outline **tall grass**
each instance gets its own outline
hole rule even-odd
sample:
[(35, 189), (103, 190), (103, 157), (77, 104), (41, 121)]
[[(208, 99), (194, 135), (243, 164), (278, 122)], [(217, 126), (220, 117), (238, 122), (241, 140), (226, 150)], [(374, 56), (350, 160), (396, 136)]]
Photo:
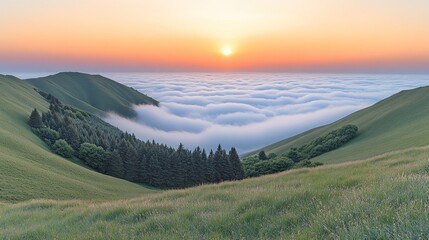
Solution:
[(9, 204), (0, 208), (0, 238), (44, 239), (49, 238), (72, 239), (261, 239), (406, 239), (427, 238), (429, 218), (429, 147), (398, 151), (365, 160), (326, 166), (313, 169), (301, 169), (279, 174), (241, 181), (196, 187), (191, 189), (168, 191), (125, 200), (100, 202), (80, 200), (73, 201), (33, 200), (25, 203)]

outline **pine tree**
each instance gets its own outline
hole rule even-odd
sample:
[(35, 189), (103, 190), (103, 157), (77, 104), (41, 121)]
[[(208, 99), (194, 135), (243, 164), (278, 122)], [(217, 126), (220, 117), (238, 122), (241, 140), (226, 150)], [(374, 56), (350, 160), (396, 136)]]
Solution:
[(216, 168), (214, 158), (214, 154), (213, 150), (211, 150), (208, 156), (207, 161), (207, 166), (208, 170), (207, 177), (208, 182), (217, 182), (220, 177), (219, 178), (217, 171), (216, 173)]
[(80, 144), (80, 140), (75, 126), (71, 124), (70, 124), (66, 126), (65, 140), (69, 143), (72, 148), (76, 150), (79, 148)]
[(149, 168), (148, 159), (145, 154), (140, 154), (140, 150), (139, 153), (139, 167), (137, 172), (138, 176), (138, 182), (149, 184)]
[(111, 152), (107, 155), (107, 159), (108, 165), (107, 164), (106, 174), (116, 177), (120, 178), (124, 178), (124, 170), (123, 161), (117, 150), (116, 150), (112, 152)]
[(169, 175), (167, 172), (166, 158), (166, 154), (168, 155), (165, 148), (161, 145), (162, 146), (158, 146), (155, 157), (156, 157), (156, 163), (154, 163), (154, 168), (157, 169), (156, 172), (156, 177), (155, 181), (158, 187), (159, 186), (167, 186), (167, 182), (169, 181)]
[(229, 152), (229, 161), (231, 165), (232, 173), (233, 171), (232, 179), (235, 180), (240, 180), (244, 178), (245, 176), (244, 170), (240, 160), (237, 152), (235, 148), (233, 146)]
[(181, 158), (180, 161), (183, 169), (183, 173), (184, 181), (182, 186), (189, 186), (194, 184), (193, 180), (195, 175), (195, 170), (192, 159), (192, 153), (188, 150), (184, 149), (184, 154)]
[(125, 139), (122, 138), (122, 139), (119, 144), (118, 148), (118, 152), (121, 157), (125, 157), (128, 150), (128, 144)]
[(214, 164), (214, 181), (217, 182), (223, 181), (224, 174), (222, 174), (224, 165), (223, 163), (223, 159), (222, 148), (220, 144), (219, 144), (217, 149), (215, 153), (214, 154), (213, 160)]
[(155, 153), (154, 155), (151, 156), (148, 162), (149, 174), (149, 184), (153, 186), (161, 186), (161, 169), (158, 157)]
[(193, 177), (192, 180), (194, 184), (201, 183), (205, 182), (204, 165), (204, 164), (202, 161), (202, 153), (200, 147), (196, 147), (192, 154), (193, 173)]
[(208, 158), (205, 149), (203, 149), (201, 155), (201, 162), (202, 170), (203, 176), (202, 174), (203, 180), (202, 178), (202, 183), (210, 182), (210, 171), (209, 167)]
[(185, 182), (185, 177), (184, 175), (186, 170), (185, 169), (185, 165), (183, 161), (186, 157), (185, 149), (184, 148), (183, 144), (180, 143), (178, 148), (173, 156), (172, 169), (173, 167), (173, 176), (174, 178), (173, 183), (176, 187), (180, 187), (184, 186)]
[(42, 119), (37, 109), (34, 109), (31, 113), (28, 123), (30, 127), (35, 128), (39, 128), (43, 127), (43, 124)]
[(223, 181), (233, 180), (233, 175), (230, 162), (229, 161), (229, 157), (225, 150), (222, 150), (222, 156), (221, 161), (222, 159), (221, 165), (222, 163), (221, 173), (221, 177)]
[(130, 145), (127, 149), (125, 156), (123, 158), (125, 174), (125, 177), (127, 180), (136, 182), (138, 179), (138, 168), (140, 167), (138, 161), (138, 157), (137, 152), (134, 147)]

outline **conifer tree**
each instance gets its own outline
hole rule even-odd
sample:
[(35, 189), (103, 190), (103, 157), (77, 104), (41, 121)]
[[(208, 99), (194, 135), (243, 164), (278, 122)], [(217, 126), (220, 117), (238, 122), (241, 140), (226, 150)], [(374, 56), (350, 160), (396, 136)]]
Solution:
[(120, 178), (124, 178), (124, 170), (123, 161), (117, 150), (114, 150), (114, 151), (107, 154), (107, 166), (106, 173), (109, 175)]
[(43, 127), (43, 124), (42, 119), (37, 109), (34, 109), (31, 113), (28, 123), (30, 127), (35, 128), (39, 128)]
[(118, 152), (121, 157), (124, 158), (126, 156), (128, 149), (128, 144), (126, 140), (122, 138), (122, 139), (119, 144), (118, 148)]
[(137, 181), (138, 179), (138, 168), (139, 168), (137, 152), (133, 146), (129, 146), (127, 149), (125, 156), (123, 157), (125, 176), (125, 178), (130, 181)]
[(70, 123), (64, 127), (66, 128), (60, 133), (62, 133), (62, 137), (64, 137), (64, 138), (74, 150), (78, 150), (78, 149), (80, 145), (80, 140), (75, 126)]
[(202, 176), (202, 181), (203, 183), (207, 182), (211, 182), (210, 181), (208, 162), (207, 155), (205, 149), (203, 149), (201, 153), (201, 160)]
[(219, 144), (213, 158), (214, 166), (214, 181), (217, 182), (223, 181), (224, 174), (222, 174), (224, 165), (223, 161), (223, 157), (222, 148), (220, 144)]
[(195, 184), (205, 182), (205, 176), (203, 166), (204, 165), (202, 161), (202, 153), (200, 147), (196, 147), (192, 154), (192, 160), (193, 176), (192, 180)]
[(229, 161), (229, 157), (225, 150), (223, 148), (222, 151), (222, 155), (221, 162), (222, 166), (221, 171), (221, 175), (222, 181), (226, 181), (234, 179), (232, 177), (232, 175), (233, 175), (230, 162)]
[(174, 171), (173, 176), (174, 174), (174, 184), (177, 186), (183, 186), (185, 183), (185, 175), (184, 177), (185, 171), (185, 165), (183, 161), (186, 157), (186, 153), (184, 147), (182, 143), (180, 143), (178, 149), (176, 150), (176, 154), (174, 154), (173, 161), (174, 159), (173, 165), (176, 167), (173, 167)]
[(161, 169), (158, 157), (155, 153), (154, 155), (151, 156), (148, 162), (148, 166), (150, 177), (149, 184), (153, 186), (161, 186), (161, 178), (162, 176), (160, 175), (161, 171)]
[(233, 174), (232, 179), (236, 180), (240, 180), (244, 178), (245, 176), (244, 170), (240, 160), (237, 152), (235, 148), (233, 146), (229, 152), (229, 160)]
[(210, 150), (210, 152), (208, 156), (207, 163), (208, 172), (207, 175), (208, 182), (216, 182), (219, 177), (216, 171), (215, 163), (214, 158), (214, 154), (213, 150)]

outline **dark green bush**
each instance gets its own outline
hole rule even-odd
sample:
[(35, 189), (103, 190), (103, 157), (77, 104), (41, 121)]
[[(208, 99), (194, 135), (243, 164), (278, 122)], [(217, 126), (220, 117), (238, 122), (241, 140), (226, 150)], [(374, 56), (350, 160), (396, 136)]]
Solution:
[(55, 143), (55, 141), (59, 139), (60, 136), (58, 132), (48, 127), (43, 127), (41, 128), (33, 128), (34, 133), (35, 133), (50, 146)]
[(105, 171), (105, 166), (104, 162), (107, 156), (105, 150), (101, 147), (94, 144), (88, 143), (84, 143), (80, 145), (78, 153), (78, 157), (82, 160), (88, 165), (98, 171), (103, 172)]
[(258, 156), (249, 157), (243, 160), (243, 166), (247, 177), (251, 177), (284, 171), (291, 168), (314, 167), (321, 165), (323, 163), (310, 161), (308, 160), (343, 146), (357, 135), (358, 128), (354, 125), (347, 125), (339, 129), (330, 132), (325, 135), (315, 139), (309, 143), (301, 146), (298, 148), (293, 148), (288, 152), (279, 157), (270, 154), (267, 158), (264, 151), (259, 152)]
[(55, 141), (55, 142), (52, 146), (52, 151), (57, 154), (63, 157), (68, 158), (72, 157), (74, 152), (73, 148), (63, 139), (62, 139)]

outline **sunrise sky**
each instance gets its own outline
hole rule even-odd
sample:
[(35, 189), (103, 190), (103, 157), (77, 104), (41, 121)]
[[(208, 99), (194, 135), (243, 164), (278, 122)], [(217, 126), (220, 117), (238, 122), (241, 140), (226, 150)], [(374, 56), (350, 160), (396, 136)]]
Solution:
[(429, 64), (429, 0), (324, 0), (263, 0), (259, 1), (245, 0), (218, 0), (214, 1), (194, 0), (158, 0), (154, 1), (136, 0), (1, 0), (0, 5), (0, 71), (84, 70), (110, 70), (114, 71), (145, 70), (287, 70), (402, 69), (406, 70), (425, 69)]

